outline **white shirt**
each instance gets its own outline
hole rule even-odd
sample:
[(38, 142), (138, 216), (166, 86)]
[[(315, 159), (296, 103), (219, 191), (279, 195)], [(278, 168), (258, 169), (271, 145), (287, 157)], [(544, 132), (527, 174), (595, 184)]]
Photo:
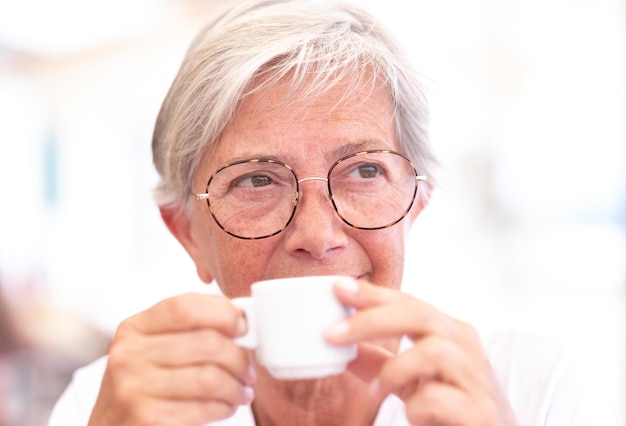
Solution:
[[(527, 426), (540, 426), (617, 425), (616, 411), (601, 377), (595, 376), (592, 364), (587, 365), (582, 357), (551, 340), (518, 333), (498, 332), (483, 337), (483, 344), (496, 374), (509, 399), (520, 425)], [(76, 371), (71, 382), (55, 406), (48, 426), (63, 426), (86, 425), (95, 402), (106, 364), (106, 356)], [(403, 403), (400, 399), (392, 395), (385, 400), (381, 406), (373, 426), (409, 426)], [(216, 426), (256, 426), (250, 405), (240, 407), (231, 418), (209, 424)]]

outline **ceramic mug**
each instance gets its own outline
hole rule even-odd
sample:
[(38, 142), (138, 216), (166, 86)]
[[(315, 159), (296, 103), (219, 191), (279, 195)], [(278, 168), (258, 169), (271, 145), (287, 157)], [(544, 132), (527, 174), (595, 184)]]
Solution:
[(247, 333), (235, 340), (238, 345), (255, 351), (257, 359), (275, 378), (288, 380), (318, 378), (342, 373), (350, 361), (356, 357), (356, 345), (334, 346), (327, 343), (323, 336), (325, 330), (331, 325), (351, 315), (352, 309), (341, 304), (334, 294), (333, 285), (346, 277), (336, 276), (309, 276), (277, 279), (257, 282), (251, 285), (251, 297), (233, 298), (232, 302), (244, 312), (247, 323)]

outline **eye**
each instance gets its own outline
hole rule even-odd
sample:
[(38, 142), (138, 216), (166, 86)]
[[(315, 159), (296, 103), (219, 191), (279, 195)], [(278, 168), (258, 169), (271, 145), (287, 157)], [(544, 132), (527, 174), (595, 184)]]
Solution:
[(371, 165), (367, 165), (359, 167), (359, 172), (361, 176), (362, 177), (366, 178), (370, 178), (374, 177), (378, 175), (379, 171), (378, 167)]
[(250, 175), (246, 176), (242, 176), (238, 178), (233, 182), (232, 186), (237, 187), (262, 187), (267, 186), (272, 184), (273, 182), (272, 178), (266, 175)]
[(381, 172), (380, 166), (373, 164), (362, 164), (353, 168), (350, 174), (352, 177), (356, 177), (369, 179), (377, 177)]

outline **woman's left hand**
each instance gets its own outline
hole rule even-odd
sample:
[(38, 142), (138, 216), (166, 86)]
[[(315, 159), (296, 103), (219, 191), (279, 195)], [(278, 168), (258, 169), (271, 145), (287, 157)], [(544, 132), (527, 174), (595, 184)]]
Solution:
[[(379, 398), (393, 392), (404, 401), (408, 420), (414, 425), (518, 425), (515, 416), (506, 396), (500, 385), (475, 329), (470, 325), (447, 315), (421, 300), (399, 291), (370, 284), (364, 281), (346, 282), (336, 287), (336, 294), (343, 303), (356, 309), (356, 313), (347, 320), (327, 329), (326, 339), (333, 344), (359, 343), (359, 356), (350, 364), (350, 371), (369, 383), (372, 391)], [(371, 342), (394, 338), (398, 340), (405, 336), (413, 342), (413, 346), (397, 354), (383, 350)]]

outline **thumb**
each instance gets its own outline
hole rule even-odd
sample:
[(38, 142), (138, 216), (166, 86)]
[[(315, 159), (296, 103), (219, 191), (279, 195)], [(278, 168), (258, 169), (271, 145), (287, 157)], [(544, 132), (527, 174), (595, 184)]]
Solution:
[(353, 374), (365, 382), (370, 383), (377, 377), (384, 363), (395, 355), (392, 352), (374, 344), (362, 342), (358, 344), (358, 350), (357, 357), (349, 363), (347, 369)]

